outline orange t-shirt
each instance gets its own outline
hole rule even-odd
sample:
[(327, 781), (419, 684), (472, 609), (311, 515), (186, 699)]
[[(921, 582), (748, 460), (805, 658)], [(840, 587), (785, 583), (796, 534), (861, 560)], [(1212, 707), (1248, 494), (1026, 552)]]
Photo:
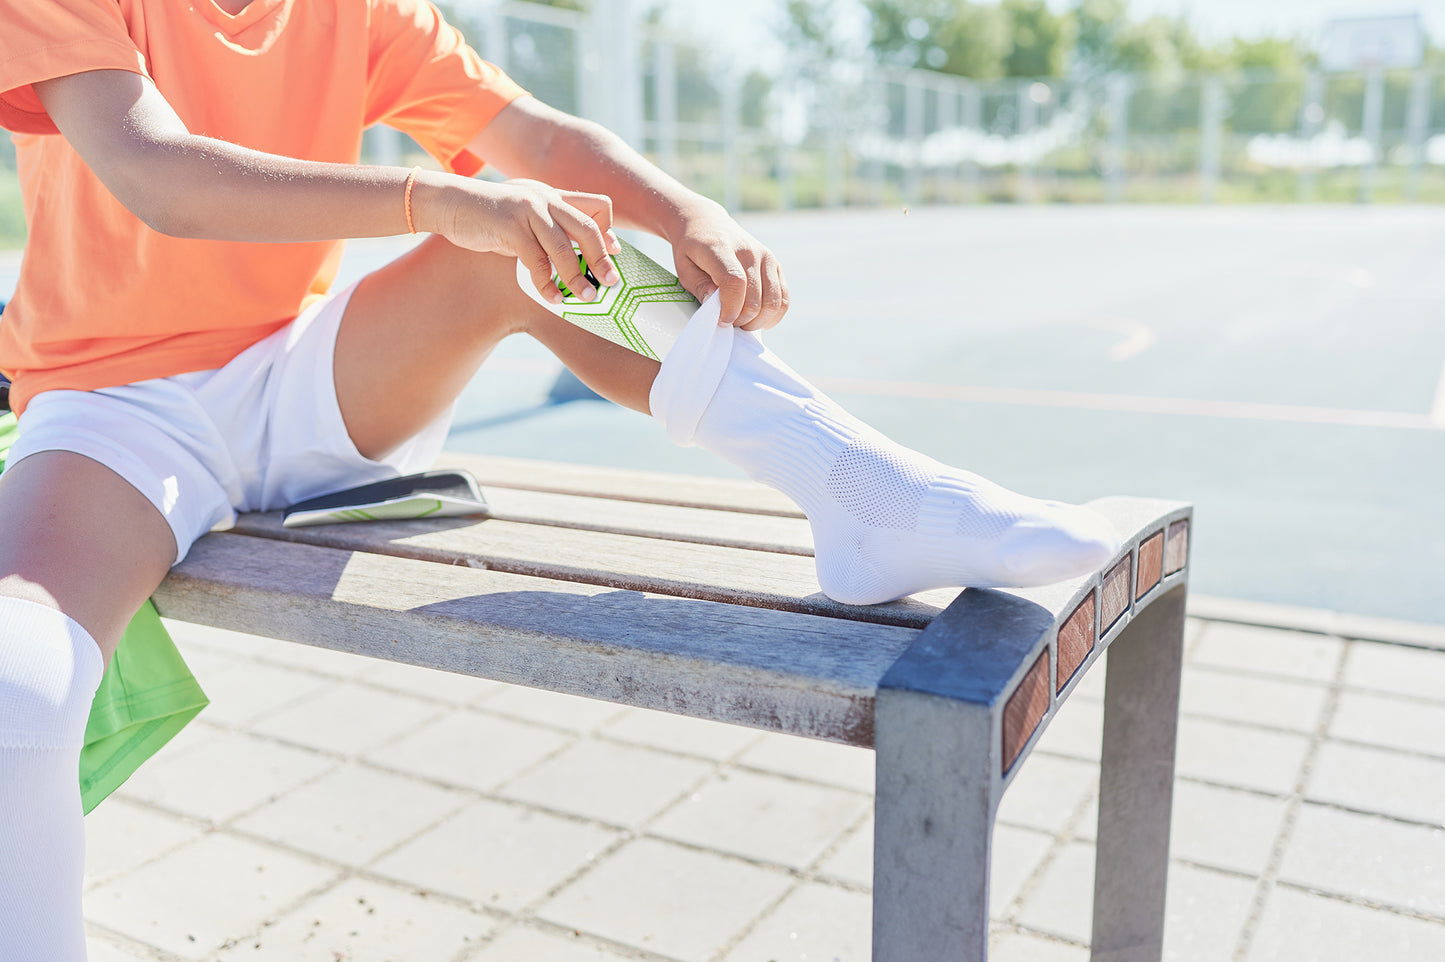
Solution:
[(234, 17), (207, 0), (0, 0), (0, 125), (13, 130), (29, 235), (17, 288), (0, 321), (0, 369), (14, 380), (10, 402), (19, 412), (37, 392), (60, 388), (91, 389), (221, 366), (250, 345), (283, 326), (330, 286), (340, 258), (342, 242), (267, 244), (178, 239), (154, 232), (119, 203), (59, 135), (30, 84), (91, 69), (120, 69), (148, 75), (192, 132), (279, 155), (327, 162), (356, 163), (364, 128), (382, 122), (410, 134), (446, 168), (470, 176), (484, 165), (466, 146), (522, 90), (497, 68), (481, 60), (426, 0), (256, 0)]

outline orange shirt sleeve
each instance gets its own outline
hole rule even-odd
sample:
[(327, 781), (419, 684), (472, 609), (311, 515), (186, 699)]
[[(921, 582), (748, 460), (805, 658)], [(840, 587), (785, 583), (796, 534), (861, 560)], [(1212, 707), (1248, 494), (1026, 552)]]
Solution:
[(32, 83), (95, 69), (118, 69), (145, 74), (144, 60), (129, 35), (117, 0), (0, 0), (0, 103), (0, 126), (19, 133), (52, 134), (58, 131), (35, 95)]
[(381, 122), (407, 133), (448, 169), (469, 176), (481, 169), (485, 162), (466, 147), (509, 102), (527, 93), (499, 68), (481, 59), (455, 28), (445, 22), (437, 9), (425, 0), (372, 0), (366, 122), (367, 127)]

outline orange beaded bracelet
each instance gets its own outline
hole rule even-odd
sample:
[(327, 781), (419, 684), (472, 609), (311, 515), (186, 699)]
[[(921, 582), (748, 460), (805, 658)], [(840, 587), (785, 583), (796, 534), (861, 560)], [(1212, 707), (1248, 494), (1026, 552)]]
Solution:
[(417, 232), (413, 222), (412, 209), (412, 193), (416, 177), (420, 171), (421, 167), (413, 167), (410, 172), (405, 185), (405, 193), (404, 197), (406, 222), (409, 232), (413, 234)]

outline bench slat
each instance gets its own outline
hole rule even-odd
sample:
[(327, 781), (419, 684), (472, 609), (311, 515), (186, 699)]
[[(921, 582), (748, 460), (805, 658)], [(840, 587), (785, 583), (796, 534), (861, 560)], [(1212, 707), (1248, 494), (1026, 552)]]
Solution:
[(874, 695), (878, 681), (918, 634), (915, 630), (534, 578), (522, 575), (227, 534), (203, 537), (155, 593), (162, 616), (573, 694), (856, 745), (871, 745)]
[(602, 531), (614, 533), (810, 556), (814, 550), (811, 532), (806, 519), (677, 506), (490, 486), (484, 493), (494, 519)]
[(675, 505), (798, 518), (804, 517), (801, 510), (781, 493), (754, 482), (551, 462), (547, 461), (444, 452), (438, 462), (438, 468), (465, 468), (475, 475), (483, 487), (518, 488), (649, 503)]
[(467, 564), (520, 574), (845, 619), (923, 628), (959, 594), (956, 588), (927, 592), (891, 604), (862, 607), (842, 605), (824, 596), (818, 588), (812, 558), (775, 553), (489, 519), (449, 519), (328, 525), (294, 529), (282, 528), (278, 514), (243, 515), (235, 529), (238, 533), (320, 546), (392, 555), (449, 564)]

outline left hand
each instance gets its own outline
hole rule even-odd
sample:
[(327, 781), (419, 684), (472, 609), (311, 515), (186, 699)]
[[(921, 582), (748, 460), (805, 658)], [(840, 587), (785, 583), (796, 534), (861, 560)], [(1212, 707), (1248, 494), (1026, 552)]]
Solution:
[(741, 227), (718, 205), (709, 201), (692, 208), (681, 219), (679, 228), (667, 237), (673, 248), (674, 259), (680, 283), (700, 301), (720, 290), (720, 323), (754, 331), (770, 329), (779, 323), (789, 307), (788, 287), (776, 256)]

